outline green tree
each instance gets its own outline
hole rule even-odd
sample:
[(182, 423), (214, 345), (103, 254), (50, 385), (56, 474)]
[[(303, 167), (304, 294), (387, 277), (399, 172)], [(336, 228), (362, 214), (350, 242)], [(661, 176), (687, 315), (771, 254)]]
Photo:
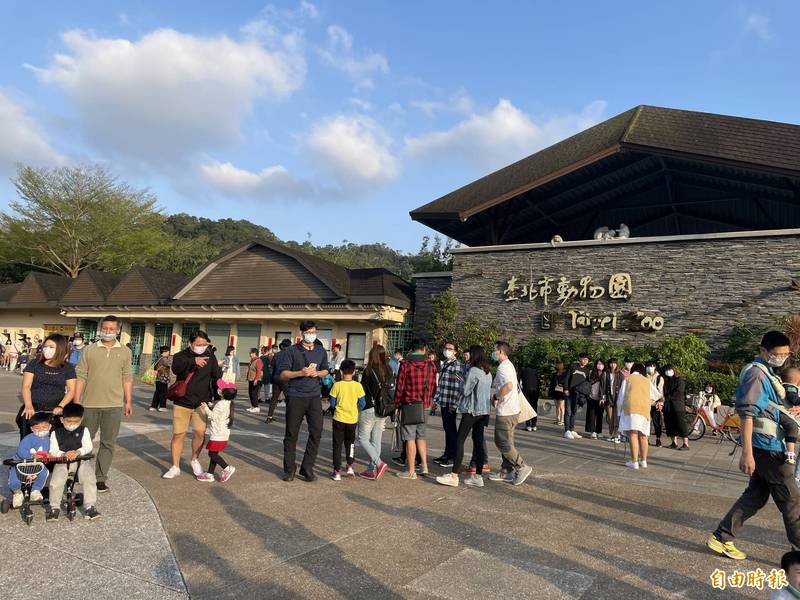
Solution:
[(0, 257), (3, 261), (37, 268), (75, 278), (85, 268), (96, 268), (109, 271), (126, 270), (137, 264), (141, 264), (171, 244), (162, 231), (163, 216), (156, 207), (156, 199), (146, 190), (139, 190), (119, 181), (101, 166), (77, 167), (63, 167), (52, 169), (19, 166), (14, 181), (19, 199), (10, 203), (11, 213), (0, 213), (0, 231), (3, 235), (0, 244)]
[(453, 241), (449, 238), (443, 243), (442, 239), (438, 235), (434, 237), (432, 245), (430, 236), (424, 236), (418, 253), (411, 257), (411, 261), (414, 273), (427, 272), (435, 272), (448, 271), (452, 270), (452, 255), (451, 253)]

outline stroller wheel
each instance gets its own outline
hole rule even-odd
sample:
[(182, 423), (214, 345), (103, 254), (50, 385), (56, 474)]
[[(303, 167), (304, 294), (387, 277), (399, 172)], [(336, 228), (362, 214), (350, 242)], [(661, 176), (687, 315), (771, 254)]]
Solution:
[(23, 519), (27, 525), (31, 526), (33, 519), (33, 513), (29, 506), (25, 508), (23, 508), (22, 515)]
[(73, 521), (76, 515), (76, 511), (74, 507), (71, 507), (67, 510), (66, 515), (69, 520), (69, 521)]
[(5, 514), (9, 512), (10, 506), (9, 500), (7, 498), (3, 498), (0, 502), (0, 514)]

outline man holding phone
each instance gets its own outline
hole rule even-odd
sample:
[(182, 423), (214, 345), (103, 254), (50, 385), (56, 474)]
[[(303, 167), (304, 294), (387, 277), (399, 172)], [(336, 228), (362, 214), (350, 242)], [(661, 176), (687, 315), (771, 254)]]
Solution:
[(323, 428), (323, 416), (320, 395), (321, 386), (320, 379), (328, 374), (328, 364), (327, 353), (323, 346), (317, 339), (317, 330), (314, 322), (308, 320), (300, 322), (301, 341), (291, 346), (279, 354), (276, 360), (276, 370), (279, 380), (286, 383), (286, 427), (284, 441), (284, 481), (293, 481), (296, 468), (296, 450), (297, 440), (302, 422), (305, 417), (308, 427), (308, 439), (299, 474), (308, 481), (314, 481), (316, 477), (313, 472)]

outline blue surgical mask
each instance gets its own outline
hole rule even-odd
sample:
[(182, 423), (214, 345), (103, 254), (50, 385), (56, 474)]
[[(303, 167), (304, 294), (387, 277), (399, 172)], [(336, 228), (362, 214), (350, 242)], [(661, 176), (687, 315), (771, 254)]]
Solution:
[(492, 351), (491, 355), (491, 359), (496, 362), (499, 362), (498, 356), (496, 351)]

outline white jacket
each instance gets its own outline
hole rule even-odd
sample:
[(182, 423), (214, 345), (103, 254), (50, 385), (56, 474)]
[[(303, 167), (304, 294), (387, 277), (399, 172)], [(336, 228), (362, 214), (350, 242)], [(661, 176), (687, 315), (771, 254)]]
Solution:
[(228, 423), (231, 407), (231, 401), (222, 399), (215, 403), (213, 410), (209, 408), (208, 403), (203, 403), (204, 410), (208, 418), (208, 422), (207, 429), (210, 435), (210, 441), (228, 441), (230, 436), (230, 430)]

